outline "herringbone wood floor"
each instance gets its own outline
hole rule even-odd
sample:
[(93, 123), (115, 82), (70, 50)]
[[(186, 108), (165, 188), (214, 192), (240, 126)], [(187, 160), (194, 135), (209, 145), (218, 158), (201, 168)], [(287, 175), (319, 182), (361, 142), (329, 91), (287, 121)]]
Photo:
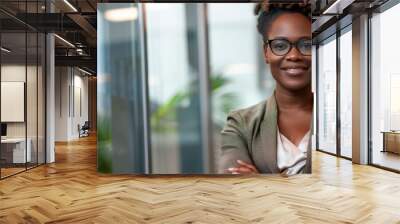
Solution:
[(352, 165), (350, 161), (336, 158), (316, 151), (313, 155), (313, 174), (286, 178), (278, 176), (236, 177), (181, 177), (175, 176), (153, 177), (121, 175), (117, 176), (103, 175), (96, 173), (96, 139), (92, 137), (67, 144), (58, 144), (56, 148), (57, 163), (40, 167), (7, 179), (0, 181), (0, 223), (172, 223), (374, 223), (400, 223), (400, 175), (367, 166)]

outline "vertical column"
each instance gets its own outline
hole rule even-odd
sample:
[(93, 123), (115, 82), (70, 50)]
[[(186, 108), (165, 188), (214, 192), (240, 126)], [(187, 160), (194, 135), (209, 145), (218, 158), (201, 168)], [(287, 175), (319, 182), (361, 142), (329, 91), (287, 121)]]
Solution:
[(54, 141), (55, 131), (55, 60), (54, 47), (55, 47), (53, 34), (47, 34), (46, 41), (46, 59), (47, 63), (46, 68), (46, 163), (50, 163), (55, 161)]
[(198, 26), (199, 66), (199, 76), (201, 113), (202, 137), (202, 146), (203, 156), (205, 159), (203, 163), (205, 173), (211, 173), (214, 169), (214, 163), (213, 165), (214, 157), (212, 139), (212, 135), (213, 131), (212, 127), (211, 108), (211, 94), (210, 96), (211, 89), (210, 85), (209, 52), (208, 53), (209, 45), (208, 39), (207, 18), (207, 7), (206, 3), (197, 4), (197, 9), (198, 13), (197, 17), (198, 21)]
[(145, 173), (148, 174), (152, 173), (152, 169), (151, 162), (152, 164), (151, 149), (151, 144), (150, 119), (149, 114), (150, 116), (149, 88), (148, 90), (149, 84), (148, 59), (147, 48), (147, 33), (146, 12), (145, 8), (143, 4), (138, 4), (139, 20), (139, 24), (140, 34), (138, 38), (139, 42), (140, 54), (144, 57), (140, 62), (141, 72), (142, 70), (143, 76), (141, 81), (142, 89), (142, 97), (143, 129), (143, 138), (144, 146), (143, 144), (144, 152), (144, 165)]
[[(45, 75), (46, 73), (46, 163), (50, 163), (55, 161), (55, 147), (54, 143), (55, 129), (55, 48), (54, 35), (50, 33), (46, 35), (46, 70)], [(51, 12), (54, 11), (54, 7), (49, 0), (46, 4), (47, 12)]]
[(352, 40), (353, 48), (352, 59), (353, 65), (352, 72), (353, 70), (352, 91), (353, 99), (352, 106), (353, 110), (352, 115), (352, 157), (353, 162), (359, 164), (368, 164), (368, 46), (368, 15), (361, 15), (361, 16), (353, 20), (353, 33)]
[(337, 156), (341, 156), (341, 112), (340, 114), (341, 108), (341, 90), (340, 86), (341, 80), (341, 72), (340, 51), (340, 39), (341, 33), (340, 28), (337, 24), (336, 39), (336, 154)]

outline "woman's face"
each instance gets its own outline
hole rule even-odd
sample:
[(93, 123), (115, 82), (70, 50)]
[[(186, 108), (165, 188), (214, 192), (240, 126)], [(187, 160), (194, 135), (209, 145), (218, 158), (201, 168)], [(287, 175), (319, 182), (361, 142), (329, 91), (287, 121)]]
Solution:
[[(270, 64), (271, 72), (278, 85), (283, 88), (289, 91), (297, 91), (309, 87), (311, 83), (311, 56), (306, 56), (300, 53), (294, 45), (291, 50), (286, 55), (280, 56), (276, 55), (272, 52), (270, 47), (264, 47), (264, 52), (266, 63)], [(279, 39), (286, 39), (293, 43), (297, 42), (298, 40), (306, 38), (311, 39), (311, 21), (303, 15), (298, 13), (287, 13), (279, 16), (272, 23), (267, 34), (268, 40)]]

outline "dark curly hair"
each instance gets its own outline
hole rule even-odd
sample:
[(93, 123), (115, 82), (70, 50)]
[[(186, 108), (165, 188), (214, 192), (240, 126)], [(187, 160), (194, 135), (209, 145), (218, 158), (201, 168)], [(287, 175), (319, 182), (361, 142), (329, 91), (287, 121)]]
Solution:
[(258, 32), (263, 36), (263, 40), (268, 32), (270, 27), (273, 22), (277, 18), (281, 15), (287, 13), (299, 13), (303, 15), (311, 20), (311, 4), (309, 4), (307, 0), (291, 1), (287, 1), (290, 3), (282, 3), (282, 0), (268, 0), (257, 4), (254, 11), (255, 15), (258, 15), (257, 26)]

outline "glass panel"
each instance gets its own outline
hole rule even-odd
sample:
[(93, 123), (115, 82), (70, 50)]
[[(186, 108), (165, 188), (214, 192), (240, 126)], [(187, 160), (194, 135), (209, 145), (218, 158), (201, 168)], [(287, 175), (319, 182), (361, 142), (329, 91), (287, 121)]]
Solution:
[(37, 68), (38, 59), (37, 54), (38, 36), (36, 32), (27, 32), (27, 44), (28, 42), (27, 51), (27, 80), (26, 84), (27, 92), (26, 96), (27, 124), (27, 146), (28, 152), (28, 157), (27, 164), (28, 168), (33, 167), (37, 165), (37, 126), (37, 89), (37, 82), (38, 66)]
[[(99, 172), (112, 173), (145, 173), (145, 145), (143, 129), (144, 116), (143, 107), (143, 86), (144, 80), (141, 64), (143, 59), (140, 54), (140, 41), (139, 36), (140, 30), (138, 16), (139, 11), (137, 4), (129, 3), (115, 3), (109, 4), (106, 3), (102, 4), (98, 4), (98, 50), (97, 54), (98, 60), (98, 121), (99, 131), (97, 132), (98, 140), (98, 168)], [(165, 33), (167, 36), (170, 32)]]
[(1, 42), (2, 48), (7, 50), (1, 50), (1, 65), (1, 119), (2, 125), (1, 156), (2, 177), (8, 176), (16, 173), (25, 170), (26, 159), (30, 160), (31, 151), (26, 152), (26, 134), (25, 111), (26, 71), (27, 70), (26, 63), (26, 32), (22, 32), (18, 33), (1, 33)]
[[(236, 3), (226, 4), (213, 3), (208, 5), (209, 42), (210, 48), (211, 88), (212, 105), (213, 135), (216, 164), (218, 160), (220, 144), (220, 132), (225, 124), (228, 112), (235, 109), (244, 108), (255, 104), (265, 99), (272, 94), (275, 84), (268, 67), (264, 61), (261, 36), (257, 33), (256, 22), (253, 11), (254, 7), (254, 3), (248, 3), (238, 4)], [(242, 86), (246, 86), (246, 94), (242, 94)]]
[(198, 61), (198, 43), (196, 42), (198, 33), (196, 23), (196, 4), (146, 4), (147, 31), (149, 80), (149, 90), (151, 110), (151, 129), (152, 173), (203, 173), (206, 168), (203, 164), (204, 160), (202, 153), (199, 86)]
[(371, 87), (372, 89), (371, 110), (372, 163), (393, 169), (400, 170), (400, 106), (398, 97), (400, 94), (400, 71), (398, 59), (398, 54), (400, 47), (397, 43), (400, 37), (398, 30), (392, 28), (398, 26), (398, 21), (400, 21), (400, 5), (397, 5), (392, 8), (380, 14), (374, 15), (371, 20), (372, 24), (372, 72)]
[(336, 38), (332, 36), (332, 40), (319, 46), (318, 51), (318, 90), (317, 94), (318, 100), (318, 148), (321, 150), (336, 154)]
[(351, 158), (352, 156), (352, 34), (351, 30), (343, 34), (340, 38), (340, 66), (341, 70), (340, 75), (340, 102), (341, 138), (341, 145), (340, 147), (341, 151), (341, 155)]
[[(1, 22), (1, 28), (2, 34), (1, 39), (2, 47), (1, 69), (2, 105), (1, 109), (2, 115), (2, 138), (0, 162), (2, 177), (22, 171), (27, 167), (29, 168), (38, 165), (38, 158), (41, 164), (44, 162), (44, 142), (45, 114), (44, 110), (45, 88), (44, 82), (45, 46), (45, 35), (29, 29), (24, 24), (5, 15), (1, 14), (0, 19), (8, 22)], [(0, 4), (9, 11), (15, 12), (17, 17), (24, 17), (24, 13), (32, 13), (43, 12), (45, 1), (24, 2), (20, 1), (16, 2), (9, 1)], [(41, 157), (38, 153), (38, 149), (41, 145)], [(41, 137), (40, 142), (38, 135), (39, 129), (41, 133)]]
[(38, 154), (38, 164), (42, 164), (45, 163), (45, 86), (46, 88), (45, 81), (45, 62), (46, 58), (45, 45), (46, 44), (45, 35), (40, 33), (39, 35), (38, 56), (39, 60), (38, 67), (38, 75), (37, 79), (38, 85), (38, 106), (37, 104), (38, 110), (38, 140), (37, 144)]

